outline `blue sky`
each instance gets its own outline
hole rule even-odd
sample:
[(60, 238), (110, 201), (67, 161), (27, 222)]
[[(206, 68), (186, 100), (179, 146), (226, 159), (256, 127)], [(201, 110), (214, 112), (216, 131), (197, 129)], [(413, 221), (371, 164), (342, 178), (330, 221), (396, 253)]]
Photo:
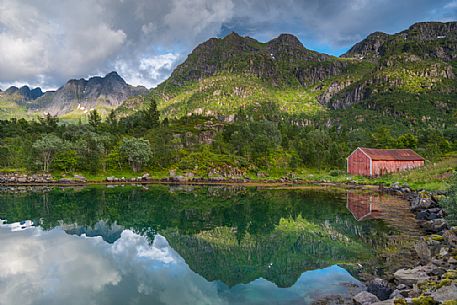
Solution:
[(4, 89), (12, 84), (19, 85), (41, 86), (46, 89), (55, 89), (71, 78), (85, 78), (95, 75), (104, 75), (115, 70), (131, 84), (152, 87), (166, 79), (177, 64), (181, 63), (196, 45), (212, 37), (221, 37), (232, 31), (266, 42), (284, 32), (296, 35), (307, 48), (334, 55), (339, 55), (372, 32), (379, 31), (390, 33), (399, 32), (420, 21), (457, 21), (457, 0), (229, 0), (59, 0), (0, 0), (0, 88)]

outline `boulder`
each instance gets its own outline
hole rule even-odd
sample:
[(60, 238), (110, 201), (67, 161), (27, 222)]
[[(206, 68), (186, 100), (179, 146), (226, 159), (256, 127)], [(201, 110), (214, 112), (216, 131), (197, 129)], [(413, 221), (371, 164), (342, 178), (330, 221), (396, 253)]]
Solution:
[(432, 254), (430, 249), (425, 241), (421, 240), (415, 244), (415, 250), (421, 261), (421, 263), (426, 264), (430, 262), (432, 257)]
[(430, 279), (424, 267), (420, 266), (412, 269), (400, 269), (395, 272), (394, 275), (395, 280), (400, 284), (404, 284), (410, 286), (419, 282), (422, 282)]
[(87, 180), (84, 176), (78, 175), (74, 175), (74, 180), (80, 182), (86, 182)]
[(370, 293), (366, 291), (362, 291), (353, 297), (354, 304), (359, 305), (369, 305), (379, 301), (378, 297), (377, 297), (371, 293)]
[(142, 177), (140, 178), (144, 181), (148, 181), (150, 178), (150, 174), (148, 173), (144, 173)]
[(442, 302), (447, 301), (453, 301), (457, 300), (457, 286), (455, 283), (448, 286), (444, 286), (431, 293), (431, 297), (432, 296), (434, 300)]
[(444, 230), (443, 236), (442, 234), (444, 240), (448, 245), (453, 247), (457, 247), (457, 234), (451, 230), (446, 230), (445, 232)]
[(16, 180), (17, 183), (27, 183), (27, 177), (18, 177)]
[(115, 177), (107, 177), (106, 180), (108, 182), (114, 182), (115, 181)]
[(67, 178), (62, 178), (57, 181), (60, 183), (66, 183), (64, 184), (68, 183), (72, 183), (72, 180)]
[(393, 289), (390, 288), (387, 280), (377, 278), (372, 280), (371, 280), (366, 283), (367, 289), (367, 291), (373, 294), (379, 298), (379, 300), (385, 300), (389, 299), (389, 296), (393, 293)]
[(424, 209), (428, 209), (434, 207), (435, 205), (434, 201), (430, 198), (424, 198), (420, 196), (417, 196), (411, 203), (411, 210), (414, 211), (418, 211)]
[(442, 231), (448, 227), (447, 222), (443, 219), (439, 218), (441, 219), (437, 219), (426, 221), (421, 222), (420, 225), (426, 232), (427, 233), (438, 233)]

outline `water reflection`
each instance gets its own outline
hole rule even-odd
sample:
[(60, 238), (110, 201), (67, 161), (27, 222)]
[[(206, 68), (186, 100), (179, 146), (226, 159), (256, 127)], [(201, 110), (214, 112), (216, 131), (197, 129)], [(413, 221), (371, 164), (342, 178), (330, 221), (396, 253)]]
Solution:
[(231, 288), (219, 281), (209, 281), (191, 270), (182, 257), (172, 248), (163, 236), (156, 235), (151, 245), (148, 239), (129, 230), (124, 230), (118, 240), (111, 244), (106, 242), (100, 237), (91, 237), (69, 235), (59, 228), (48, 231), (33, 227), (26, 230), (12, 232), (10, 227), (2, 225), (0, 229), (0, 239), (2, 243), (0, 254), (0, 268), (2, 272), (0, 279), (0, 304), (176, 304), (264, 304), (268, 303), (287, 304), (309, 304), (314, 297), (348, 292), (347, 282), (358, 286), (358, 281), (340, 267), (333, 266), (320, 270), (305, 272), (290, 288), (278, 288), (275, 284), (263, 279), (258, 279), (249, 283), (237, 285)]
[[(39, 297), (28, 300), (25, 304), (56, 304), (75, 295), (85, 295), (76, 304), (97, 300), (97, 304), (172, 304), (259, 304), (275, 302), (279, 304), (308, 304), (318, 291), (319, 296), (347, 291), (348, 287), (341, 283), (358, 283), (346, 270), (336, 266), (344, 264), (346, 269), (359, 264), (381, 268), (386, 256), (378, 255), (396, 240), (392, 234), (399, 234), (402, 223), (394, 221), (408, 205), (389, 196), (381, 197), (372, 193), (344, 192), (333, 190), (260, 190), (253, 188), (199, 187), (185, 188), (150, 185), (149, 189), (131, 187), (119, 188), (100, 187), (0, 194), (0, 218), (8, 219), (9, 223), (29, 219), (38, 226), (22, 230), (31, 224), (3, 225), (0, 229), (0, 263), (9, 266), (4, 276), (0, 276), (0, 305), (4, 303), (22, 288)], [(20, 231), (12, 232), (12, 226)], [(392, 219), (385, 220), (383, 214)]]

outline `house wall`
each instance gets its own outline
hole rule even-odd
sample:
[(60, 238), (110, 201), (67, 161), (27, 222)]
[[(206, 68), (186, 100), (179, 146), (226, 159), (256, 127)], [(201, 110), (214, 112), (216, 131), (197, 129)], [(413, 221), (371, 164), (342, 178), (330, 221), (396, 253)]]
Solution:
[(414, 168), (419, 167), (424, 165), (424, 161), (373, 161), (372, 166), (372, 175), (375, 176), (380, 176), (384, 174), (389, 173), (397, 172)]
[(352, 153), (348, 158), (347, 163), (347, 169), (349, 174), (354, 175), (370, 176), (370, 158), (369, 158), (359, 149), (358, 149)]

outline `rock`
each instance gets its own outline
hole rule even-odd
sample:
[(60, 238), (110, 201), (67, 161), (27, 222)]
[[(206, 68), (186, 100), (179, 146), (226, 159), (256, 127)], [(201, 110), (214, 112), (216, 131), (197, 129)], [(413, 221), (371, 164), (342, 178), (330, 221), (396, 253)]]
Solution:
[(399, 298), (403, 298), (404, 296), (402, 295), (400, 290), (396, 289), (395, 289), (391, 295), (388, 297), (391, 299)]
[(431, 296), (437, 301), (443, 302), (446, 301), (453, 300), (457, 300), (457, 286), (455, 283), (448, 286), (444, 286), (431, 293)]
[(366, 291), (362, 291), (353, 297), (354, 304), (359, 305), (369, 305), (379, 301), (379, 299), (374, 295)]
[(440, 277), (445, 273), (446, 273), (446, 269), (438, 267), (433, 269), (429, 272), (429, 274)]
[(387, 300), (394, 290), (389, 287), (389, 284), (387, 280), (376, 278), (366, 283), (367, 289), (367, 291), (373, 294), (379, 298), (379, 300)]
[(408, 287), (404, 284), (400, 284), (396, 287), (398, 290), (402, 290), (407, 288)]
[(144, 181), (148, 181), (150, 178), (150, 174), (148, 173), (144, 173), (142, 177), (140, 178)]
[(427, 274), (424, 267), (420, 266), (412, 269), (401, 269), (397, 270), (394, 274), (394, 278), (396, 279), (399, 284), (404, 284), (410, 286), (419, 282), (425, 281), (429, 279), (431, 278), (427, 275)]
[(175, 178), (174, 176), (174, 181), (179, 182), (187, 182), (187, 178), (183, 176), (176, 176)]
[(115, 181), (115, 177), (107, 177), (106, 180), (107, 182), (111, 182)]
[(62, 178), (57, 181), (60, 183), (70, 183), (73, 181), (70, 179), (66, 178)]
[(400, 183), (398, 182), (394, 182), (391, 186), (391, 187), (393, 190), (397, 190), (401, 189)]
[(455, 257), (451, 257), (448, 259), (448, 263), (451, 264), (457, 264), (457, 259), (453, 258)]
[(17, 183), (27, 183), (27, 177), (18, 177), (16, 180)]
[(74, 180), (80, 182), (86, 182), (87, 180), (84, 176), (78, 175), (74, 175)]
[(447, 222), (443, 219), (433, 219), (435, 220), (424, 221), (419, 225), (428, 233), (438, 233), (442, 231), (448, 227), (447, 224)]
[(386, 300), (378, 302), (373, 303), (370, 305), (393, 305), (395, 304), (393, 299), (390, 299)]
[(425, 241), (420, 241), (415, 244), (415, 250), (421, 261), (421, 263), (426, 264), (431, 261), (431, 257), (432, 253), (427, 244)]
[(451, 230), (448, 230), (444, 231), (442, 236), (443, 236), (444, 241), (450, 246), (455, 247), (457, 247), (457, 234)]
[(417, 211), (419, 210), (432, 208), (436, 206), (436, 204), (428, 193), (423, 192), (418, 194), (416, 198), (414, 198), (411, 202), (411, 210), (413, 211)]

